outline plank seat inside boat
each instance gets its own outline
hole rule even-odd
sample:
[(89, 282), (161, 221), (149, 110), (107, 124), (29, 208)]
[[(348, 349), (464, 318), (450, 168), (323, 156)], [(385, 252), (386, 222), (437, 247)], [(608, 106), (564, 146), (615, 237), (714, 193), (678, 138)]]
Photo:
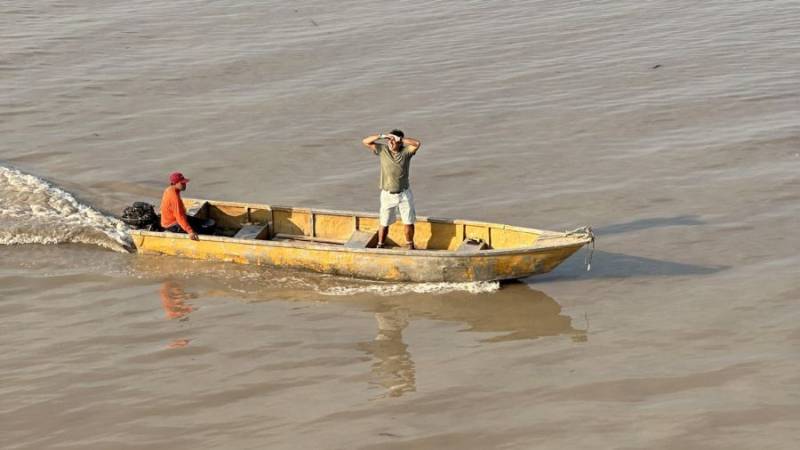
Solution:
[(371, 248), (376, 246), (377, 240), (377, 231), (369, 232), (358, 230), (354, 230), (352, 234), (348, 240), (343, 245), (348, 248)]
[(238, 232), (232, 237), (236, 239), (257, 240), (263, 240), (268, 238), (268, 232), (269, 228), (268, 224), (244, 224)]
[(467, 238), (462, 242), (456, 250), (457, 253), (467, 253), (472, 252), (489, 249), (489, 247), (484, 240)]
[(307, 242), (329, 246), (342, 246), (345, 242), (345, 241), (334, 239), (297, 235), (279, 233), (275, 234), (271, 240), (276, 241), (281, 241), (285, 242), (290, 241)]

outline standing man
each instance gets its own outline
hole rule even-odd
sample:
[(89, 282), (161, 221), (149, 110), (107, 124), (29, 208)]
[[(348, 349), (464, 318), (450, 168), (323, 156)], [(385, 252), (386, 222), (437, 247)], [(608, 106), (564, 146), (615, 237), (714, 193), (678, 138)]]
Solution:
[(185, 178), (181, 172), (175, 172), (170, 175), (170, 186), (166, 188), (163, 194), (161, 204), (161, 225), (164, 230), (175, 233), (188, 233), (191, 240), (198, 240), (198, 236), (191, 224), (194, 221), (199, 230), (201, 225), (196, 217), (187, 217), (185, 207), (180, 196), (180, 192), (186, 190), (189, 179)]
[[(387, 134), (370, 135), (362, 140), (363, 145), (368, 148), (380, 158), (381, 173), (380, 178), (380, 223), (377, 247), (382, 248), (385, 244), (389, 225), (395, 222), (398, 210), (405, 227), (405, 243), (403, 247), (409, 249), (414, 249), (414, 224), (416, 219), (413, 196), (409, 183), (410, 160), (421, 146), (421, 142), (415, 139), (405, 137), (401, 130), (396, 129)], [(377, 143), (383, 139), (387, 143)]]

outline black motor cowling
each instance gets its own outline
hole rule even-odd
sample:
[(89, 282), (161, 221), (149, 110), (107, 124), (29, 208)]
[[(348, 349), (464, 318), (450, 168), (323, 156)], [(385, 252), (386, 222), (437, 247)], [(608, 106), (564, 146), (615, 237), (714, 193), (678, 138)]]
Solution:
[(160, 231), (160, 218), (156, 213), (153, 205), (143, 202), (134, 202), (132, 206), (126, 207), (123, 211), (121, 218), (122, 221), (134, 229), (139, 229), (151, 231)]

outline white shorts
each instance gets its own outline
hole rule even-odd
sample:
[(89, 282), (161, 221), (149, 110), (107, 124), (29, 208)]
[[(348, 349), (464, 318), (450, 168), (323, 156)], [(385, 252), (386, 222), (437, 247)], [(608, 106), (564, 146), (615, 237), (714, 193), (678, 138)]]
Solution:
[(396, 221), (396, 214), (399, 209), (399, 211), (402, 222), (407, 225), (411, 225), (415, 223), (416, 217), (412, 191), (408, 189), (396, 194), (382, 190), (380, 196), (380, 226), (388, 226)]

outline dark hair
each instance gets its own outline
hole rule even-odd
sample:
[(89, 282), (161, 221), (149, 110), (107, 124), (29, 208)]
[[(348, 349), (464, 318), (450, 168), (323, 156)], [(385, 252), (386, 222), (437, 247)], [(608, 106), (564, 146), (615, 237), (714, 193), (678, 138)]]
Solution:
[(391, 131), (390, 134), (395, 135), (401, 138), (401, 139), (404, 138), (404, 132), (398, 129), (395, 129)]

